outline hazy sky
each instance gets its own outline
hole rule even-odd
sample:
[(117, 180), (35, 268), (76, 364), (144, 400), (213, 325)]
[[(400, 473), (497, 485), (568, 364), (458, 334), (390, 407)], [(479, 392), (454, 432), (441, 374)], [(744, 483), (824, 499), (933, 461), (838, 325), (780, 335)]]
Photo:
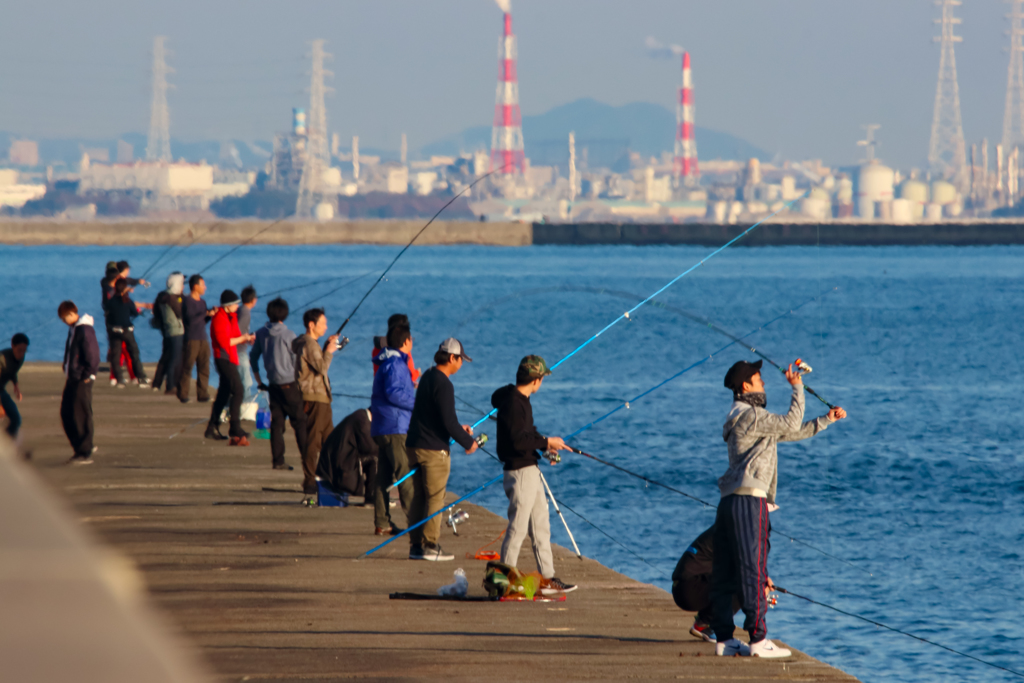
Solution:
[[(362, 145), (397, 148), (400, 132), (407, 132), (411, 149), (471, 125), (489, 124), (492, 119), (501, 15), (493, 0), (394, 0), (356, 1), (178, 0), (159, 3), (134, 0), (53, 0), (5, 3), (0, 56), (0, 129), (35, 137), (110, 136), (148, 129), (150, 53), (153, 35), (167, 35), (175, 88), (170, 94), (172, 137), (187, 139), (268, 139), (288, 126), (291, 106), (308, 105), (308, 40), (327, 39), (335, 92), (328, 100), (328, 126), (345, 138), (359, 133)], [(584, 96), (615, 104), (646, 100), (672, 107), (679, 78), (677, 61), (651, 58), (643, 43), (648, 36), (687, 47), (693, 56), (698, 125), (734, 133), (769, 151), (790, 158), (822, 158), (833, 165), (858, 159), (862, 123), (879, 123), (880, 157), (906, 168), (926, 161), (940, 49), (932, 41), (936, 8), (926, 0), (513, 0), (514, 29), (519, 39), (519, 77), (523, 114), (535, 114)], [(957, 50), (963, 116), (968, 144), (986, 136), (995, 144), (1001, 136), (1007, 67), (1006, 4), (998, 0), (966, 0), (960, 10), (964, 40)]]

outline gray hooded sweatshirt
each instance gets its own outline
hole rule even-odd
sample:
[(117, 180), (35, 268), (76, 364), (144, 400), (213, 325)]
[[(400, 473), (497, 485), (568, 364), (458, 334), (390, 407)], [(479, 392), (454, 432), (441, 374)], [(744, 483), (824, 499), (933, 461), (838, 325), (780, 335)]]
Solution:
[(718, 481), (722, 498), (735, 493), (739, 489), (755, 489), (765, 492), (768, 503), (775, 503), (778, 470), (777, 455), (777, 443), (807, 439), (817, 434), (833, 422), (827, 415), (802, 423), (804, 412), (804, 392), (802, 383), (794, 387), (790, 409), (786, 415), (778, 415), (740, 401), (734, 401), (723, 428), (723, 439), (728, 443), (729, 469)]
[(297, 381), (296, 358), (292, 346), (297, 336), (281, 322), (269, 322), (255, 333), (256, 339), (250, 354), (251, 367), (259, 380), (259, 361), (262, 356), (269, 384), (283, 385)]

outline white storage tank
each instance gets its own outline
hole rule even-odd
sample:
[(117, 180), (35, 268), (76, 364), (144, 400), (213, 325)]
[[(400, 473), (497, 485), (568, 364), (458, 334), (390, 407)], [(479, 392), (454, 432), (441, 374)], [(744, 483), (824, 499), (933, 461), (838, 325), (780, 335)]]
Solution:
[(855, 203), (859, 215), (864, 218), (874, 218), (876, 203), (891, 201), (894, 197), (894, 185), (895, 177), (893, 169), (877, 163), (870, 163), (859, 167), (855, 189)]
[(899, 190), (900, 198), (904, 199), (909, 201), (914, 220), (919, 220), (924, 217), (925, 209), (925, 205), (929, 202), (930, 196), (929, 186), (924, 182), (914, 179), (908, 179), (901, 184)]
[(930, 203), (925, 206), (925, 219), (930, 222), (938, 222), (942, 220), (943, 214), (943, 209), (942, 205), (934, 203)]
[(915, 219), (913, 208), (914, 204), (911, 200), (904, 198), (892, 200), (891, 217), (892, 222), (897, 224), (912, 223)]
[(328, 221), (334, 218), (335, 212), (332, 204), (326, 202), (322, 202), (315, 205), (314, 214), (317, 221)]
[(801, 209), (801, 213), (806, 216), (815, 220), (823, 222), (831, 218), (831, 204), (830, 200), (824, 199), (811, 195), (800, 200)]
[(952, 183), (940, 180), (932, 182), (931, 200), (932, 202), (943, 206), (955, 203), (958, 197), (958, 193), (956, 188)]

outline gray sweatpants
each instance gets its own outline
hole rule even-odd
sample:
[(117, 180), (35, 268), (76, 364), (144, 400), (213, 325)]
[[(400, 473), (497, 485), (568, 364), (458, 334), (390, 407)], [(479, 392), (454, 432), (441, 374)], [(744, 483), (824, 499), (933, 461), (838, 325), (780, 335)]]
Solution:
[(550, 529), (547, 499), (541, 478), (540, 470), (536, 465), (521, 469), (505, 472), (503, 484), (505, 492), (509, 500), (508, 517), (509, 521), (501, 551), (501, 562), (516, 567), (522, 544), (528, 534), (530, 537), (537, 565), (543, 577), (549, 579), (555, 577), (550, 540)]

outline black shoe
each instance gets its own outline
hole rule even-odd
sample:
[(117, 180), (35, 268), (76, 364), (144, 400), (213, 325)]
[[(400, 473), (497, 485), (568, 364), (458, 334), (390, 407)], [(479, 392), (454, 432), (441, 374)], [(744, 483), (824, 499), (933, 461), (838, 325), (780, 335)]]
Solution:
[(212, 428), (208, 427), (204, 434), (205, 438), (213, 440), (228, 440), (228, 437), (221, 434), (217, 428)]
[(272, 465), (272, 469), (277, 470), (283, 470), (290, 471), (294, 470), (294, 467), (285, 463), (276, 464)]
[(186, 404), (190, 403), (191, 399), (187, 398), (181, 399), (180, 397), (179, 400), (182, 404)]
[(558, 595), (564, 593), (572, 592), (577, 589), (576, 585), (567, 584), (557, 578), (552, 578), (549, 582), (549, 586), (546, 588), (542, 588), (541, 594), (545, 596)]

